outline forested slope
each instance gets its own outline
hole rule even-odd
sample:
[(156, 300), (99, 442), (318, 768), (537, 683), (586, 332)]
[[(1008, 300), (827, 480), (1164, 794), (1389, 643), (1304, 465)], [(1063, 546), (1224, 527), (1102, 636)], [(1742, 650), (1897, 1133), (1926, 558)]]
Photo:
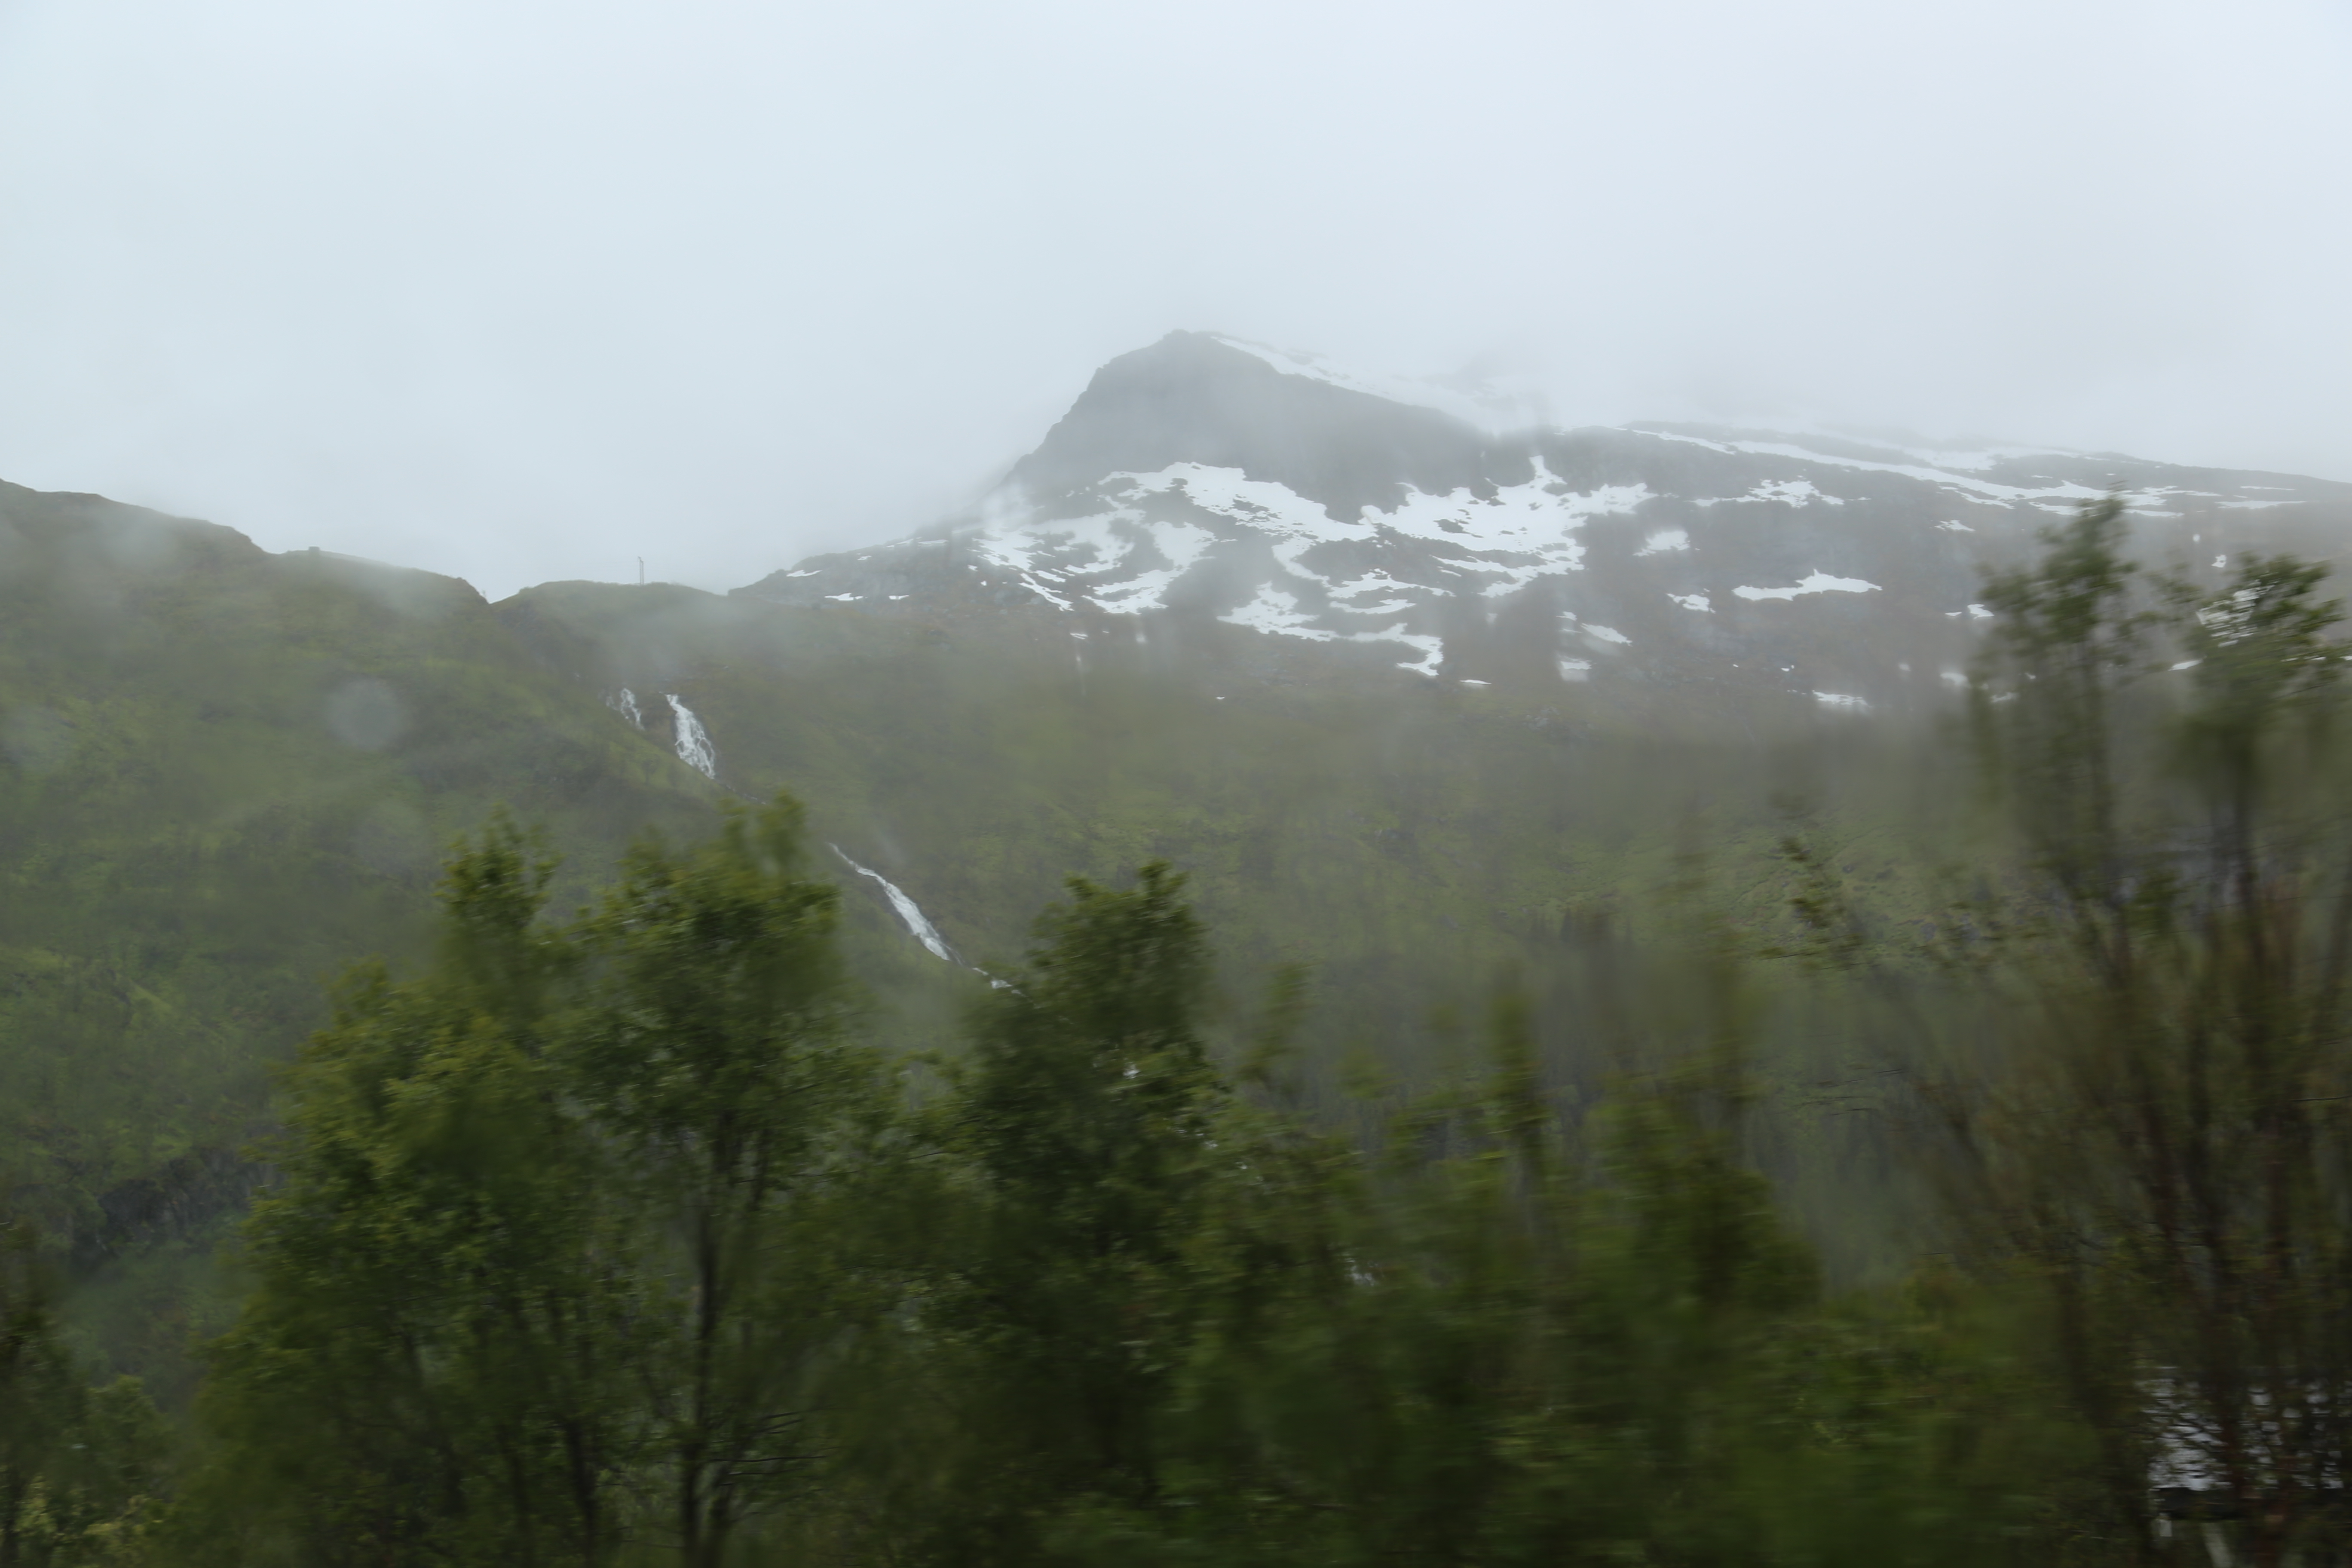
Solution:
[[(129, 1285), (148, 1248), (210, 1236), (257, 1179), (241, 1151), (271, 1122), (267, 1069), (322, 1019), (326, 982), (365, 954), (412, 961), (445, 846), (504, 805), (565, 858), (553, 904), (566, 909), (639, 831), (698, 832), (716, 799), (791, 791), (807, 803), (817, 838), (899, 884), (970, 966), (1016, 956), (1029, 918), (1072, 873), (1109, 877), (1155, 856), (1185, 868), (1218, 931), (1226, 993), (1245, 1006), (1280, 964), (1307, 966), (1318, 1059), (1362, 1056), (1422, 1073), (1503, 968), (1538, 968), (1578, 921), (1634, 920), (1696, 847), (1727, 910), (1770, 924), (1786, 876), (1770, 858), (1788, 790), (1869, 825), (1869, 806), (1836, 801), (1840, 752), (1880, 753), (1891, 738), (1790, 698), (1563, 683), (1543, 669), (1440, 687), (1335, 651), (1217, 626), (1102, 624), (1087, 642), (1025, 610), (894, 619), (671, 588), (551, 584), (491, 607), (459, 582), (327, 554), (268, 555), (230, 531), (81, 498), (6, 491), (0, 657), (5, 879), (6, 1160), (22, 1205), (126, 1300), (108, 1306), (110, 1342), (179, 1332), (178, 1276)], [(980, 978), (911, 941), (877, 886), (834, 860), (849, 890), (848, 953), (885, 1037), (902, 1047), (944, 1041)], [(699, 715), (716, 752), (715, 783), (679, 760), (667, 693)], [(641, 699), (634, 723), (612, 701), (624, 687)]]
[(359, 955), (413, 956), (446, 845), (500, 804), (601, 861), (643, 826), (700, 822), (714, 792), (659, 747), (607, 723), (603, 710), (520, 654), (479, 596), (461, 582), (327, 554), (268, 555), (232, 531), (85, 498), (0, 488), (0, 1160), (17, 1198), (89, 1261), (203, 1221), (241, 1195), (241, 1148), (269, 1119), (265, 1068), (324, 1018), (323, 984)]
[[(1830, 811), (1844, 836), (1893, 831), (1895, 809), (1951, 783), (1905, 762), (1919, 724), (1868, 725), (1787, 696), (1564, 682), (1543, 669), (1481, 685), (1424, 682), (1324, 649), (1213, 625), (1099, 623), (1074, 654), (1067, 631), (1035, 611), (887, 618), (663, 589), (556, 584), (527, 591), (497, 609), (523, 644), (602, 693), (631, 692), (654, 733), (672, 722), (648, 692), (679, 694), (711, 740), (719, 780), (750, 798), (788, 790), (808, 805), (817, 837), (905, 888), (970, 963), (1014, 956), (1029, 917), (1073, 874), (1108, 878), (1153, 858), (1185, 868), (1239, 987), (1281, 963), (1306, 963), (1328, 1001), (1318, 1026), (1329, 1042), (1420, 1050), (1434, 1013), (1485, 990), (1497, 966), (1547, 952), (1579, 918), (1649, 919), (1655, 894), (1702, 868), (1712, 905), (1736, 919), (1776, 922), (1786, 876), (1773, 854), (1793, 808)], [(1881, 888), (1890, 910), (1923, 896), (1916, 880)]]

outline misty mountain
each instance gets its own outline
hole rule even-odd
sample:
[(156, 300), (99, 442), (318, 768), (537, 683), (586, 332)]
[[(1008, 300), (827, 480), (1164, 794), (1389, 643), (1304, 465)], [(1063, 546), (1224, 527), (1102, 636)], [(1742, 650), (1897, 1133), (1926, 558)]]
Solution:
[[(1784, 918), (1779, 795), (1810, 792), (1881, 920), (1914, 918), (1930, 897), (1894, 826), (1949, 781), (1905, 773), (1905, 714), (1942, 706), (1984, 623), (1971, 607), (1983, 565), (2012, 558), (2080, 500), (2123, 489), (2147, 558), (2204, 573), (2252, 548), (2336, 554), (2352, 513), (2352, 486), (2061, 452), (1947, 452), (1824, 437), (1679, 427), (1494, 431), (1438, 389), (1370, 386), (1210, 334), (1180, 333), (1110, 363), (980, 507), (891, 542), (803, 562), (727, 595), (667, 584), (545, 584), (492, 605), (458, 580), (315, 551), (269, 554), (231, 530), (84, 497), (0, 487), (0, 1173), (91, 1268), (200, 1231), (243, 1199), (249, 1139), (269, 1123), (267, 1071), (326, 1016), (324, 984), (357, 958), (415, 961), (441, 855), (501, 804), (545, 832), (571, 909), (637, 832), (698, 833), (724, 801), (794, 793), (844, 893), (850, 957), (888, 1041), (933, 1045), (1072, 873), (1114, 881), (1153, 857), (1183, 868), (1243, 998), (1280, 963), (1307, 963), (1318, 997), (1310, 1051), (1345, 1051), (1431, 1031), (1507, 967), (1539, 973), (1564, 933), (1633, 916), (1703, 821), (1727, 919), (1764, 930)], [(179, 1310), (96, 1294), (116, 1355)]]
[(2278, 475), (2191, 468), (2117, 456), (2010, 448), (1957, 451), (1844, 437), (1683, 426), (1492, 432), (1453, 414), (1339, 384), (1303, 362), (1211, 333), (1178, 332), (1105, 365), (1062, 419), (971, 514), (886, 545), (806, 560), (740, 592), (777, 603), (919, 616), (981, 604), (1047, 607), (1084, 637), (1118, 619), (1135, 636), (1227, 625), (1433, 677), (1493, 679), (1502, 666), (1547, 667), (1564, 681), (1648, 677), (1807, 695), (1847, 709), (1926, 700), (1967, 662), (1980, 574), (2029, 548), (2037, 529), (2111, 490), (2126, 497), (2144, 557), (2209, 574), (2234, 552), (2337, 538), (2352, 517), (2352, 486)]

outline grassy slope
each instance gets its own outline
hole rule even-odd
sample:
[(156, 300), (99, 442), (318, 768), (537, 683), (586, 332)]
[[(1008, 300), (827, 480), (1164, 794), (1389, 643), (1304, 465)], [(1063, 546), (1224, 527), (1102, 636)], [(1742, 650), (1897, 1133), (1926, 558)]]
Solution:
[(642, 823), (699, 821), (715, 791), (518, 653), (481, 599), (462, 583), (322, 555), (268, 556), (235, 533), (95, 500), (0, 488), (0, 1158), (26, 1197), (86, 1242), (157, 1221), (172, 1198), (139, 1184), (194, 1179), (187, 1163), (236, 1149), (261, 1122), (268, 1063), (323, 1016), (322, 982), (362, 954), (411, 952), (445, 845), (503, 802), (586, 860), (603, 860)]
[[(584, 686), (680, 695), (709, 729), (726, 781), (750, 794), (787, 786), (809, 801), (819, 833), (902, 884), (963, 952), (980, 961), (1018, 956), (1027, 920), (1070, 873), (1112, 878), (1157, 855), (1185, 868), (1239, 980), (1296, 958), (1320, 974), (1326, 1036), (1392, 1043), (1419, 1037), (1434, 1012), (1482, 994), (1506, 964), (1543, 961), (1572, 911), (1630, 911), (1682, 874), (1687, 849), (1708, 860), (1712, 907), (1751, 924), (1778, 922), (1788, 876), (1769, 852), (1785, 826), (1776, 793), (1839, 797), (1834, 837), (1881, 903), (1896, 909), (1925, 896), (1912, 871), (1873, 879), (1896, 858), (1895, 784), (1870, 755), (1889, 744), (1885, 731), (1822, 722), (1808, 702), (1615, 680), (1579, 686), (1536, 676), (1477, 689), (1397, 674), (1381, 663), (1218, 628), (1097, 625), (1080, 643), (1057, 621), (1005, 613), (902, 619), (656, 589), (572, 584), (532, 589), (499, 607), (518, 636)], [(1886, 799), (1863, 800), (1843, 781), (1864, 775)]]
[[(1594, 911), (1635, 911), (1696, 846), (1712, 865), (1712, 908), (1769, 927), (1784, 890), (1771, 790), (1792, 783), (1836, 795), (1838, 752), (1878, 744), (1782, 697), (1651, 677), (1565, 686), (1540, 662), (1492, 658), (1485, 689), (1399, 675), (1376, 650), (1337, 650), (1173, 621), (1097, 623), (1082, 641), (1043, 615), (976, 605), (907, 620), (654, 588), (554, 584), (491, 607), (458, 582), (327, 555), (268, 556), (232, 531), (81, 498), (0, 489), (0, 1170), (92, 1268), (83, 1310), (115, 1360), (170, 1373), (184, 1330), (202, 1318), (201, 1258), (252, 1177), (236, 1154), (268, 1121), (268, 1070), (324, 1013), (324, 983), (362, 954), (414, 955), (445, 846), (501, 804), (545, 828), (568, 862), (559, 908), (586, 894), (635, 831), (698, 832), (722, 795), (672, 754), (659, 693), (677, 692), (709, 726), (727, 790), (802, 795), (820, 837), (899, 881), (973, 962), (1017, 958), (1031, 918), (1072, 872), (1112, 879), (1155, 856), (1188, 869), (1245, 1003), (1280, 962), (1314, 965), (1313, 1047), (1328, 1058), (1360, 1047), (1413, 1071), (1458, 1044), (1498, 975), (1514, 967), (1559, 994), (1563, 932)], [(873, 886), (836, 868), (849, 891), (851, 953), (895, 1042), (940, 1044), (979, 982), (909, 942)], [(1564, 1060), (1591, 1057), (1574, 996), (1548, 994), (1545, 1024)], [(1895, 816), (1849, 798), (1839, 828), (1866, 878), (1895, 853), (1850, 847)], [(654, 721), (635, 731), (602, 699), (627, 684)], [(1883, 889), (1892, 906), (1920, 896), (1903, 879)]]
[[(708, 726), (725, 781), (748, 795), (788, 787), (809, 803), (817, 832), (902, 885), (965, 955), (981, 962), (1017, 957), (1031, 917), (1071, 873), (1115, 879), (1153, 856), (1185, 868), (1224, 960), (1234, 1028), (1244, 1028), (1276, 964), (1310, 964), (1312, 1008), (1303, 1040), (1325, 1094), (1352, 1060), (1414, 1079), (1479, 1058), (1482, 1020), (1499, 983), (1528, 991), (1554, 1082), (1563, 1093), (1591, 1092), (1652, 1045), (1696, 1040), (1673, 926), (1688, 916), (1728, 924), (1758, 949), (1787, 939), (1792, 874), (1776, 853), (1796, 799), (1875, 932), (1897, 943), (1945, 891), (1936, 874), (1967, 839), (1967, 771), (1920, 721), (1859, 723), (1822, 713), (1809, 699), (1653, 672), (1570, 686), (1540, 668), (1496, 660), (1485, 689), (1398, 674), (1379, 658), (1201, 626), (1098, 622), (1075, 640), (1066, 622), (991, 607), (904, 618), (649, 588), (572, 584), (532, 589), (499, 607), (520, 638), (584, 687), (678, 695)], [(1756, 1146), (1846, 1276), (1887, 1270), (1906, 1257), (1899, 1177), (1845, 1088), (1875, 1069), (1845, 1007), (1824, 1008), (1790, 967), (1764, 963), (1750, 1004), (1764, 1079)], [(927, 1044), (947, 1037), (959, 994), (947, 970), (904, 940), (867, 951), (890, 1032)], [(891, 930), (871, 887), (852, 882), (850, 899)]]

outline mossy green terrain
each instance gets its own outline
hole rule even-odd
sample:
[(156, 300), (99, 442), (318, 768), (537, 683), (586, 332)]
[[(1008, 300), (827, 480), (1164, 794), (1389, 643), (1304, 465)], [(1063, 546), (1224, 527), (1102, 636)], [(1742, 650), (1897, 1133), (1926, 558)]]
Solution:
[[(269, 1068), (322, 1020), (331, 981), (358, 958), (415, 959), (446, 848), (503, 806), (565, 859), (553, 907), (569, 911), (637, 833), (699, 834), (719, 799), (789, 791), (806, 802), (814, 838), (900, 885), (971, 966), (1017, 959), (1031, 919), (1073, 874), (1112, 879), (1154, 858), (1188, 872), (1241, 1020), (1280, 965), (1307, 966), (1312, 1055), (1425, 1074), (1507, 973), (1547, 993), (1575, 931), (1654, 921), (1666, 890), (1703, 881), (1707, 910), (1765, 932), (1778, 928), (1790, 875), (1775, 856), (1791, 797), (1826, 808), (1843, 858), (1878, 908), (1914, 918), (1927, 899), (1895, 835), (1916, 791), (1950, 785), (1906, 774), (1903, 731), (1826, 719), (1789, 696), (1611, 678), (1579, 686), (1498, 658), (1486, 687), (1425, 680), (1347, 649), (1281, 642), (1205, 621), (1095, 618), (1081, 639), (1041, 610), (976, 605), (907, 618), (654, 586), (549, 584), (492, 606), (460, 582), (329, 554), (268, 554), (227, 529), (14, 488), (0, 492), (0, 1157), (17, 1196), (90, 1271), (90, 1309), (121, 1316), (109, 1341), (153, 1339), (175, 1286), (151, 1277), (163, 1249), (201, 1250), (258, 1179), (244, 1152), (273, 1126)], [(942, 1045), (983, 980), (914, 943), (876, 886), (843, 865), (849, 954), (878, 1035), (898, 1047)], [(719, 754), (715, 783), (676, 755), (667, 694), (699, 716)], [(1557, 1055), (1593, 1058), (1564, 994), (1545, 1015)], [(639, 699), (640, 726), (610, 705), (625, 686)]]
[(230, 531), (76, 497), (0, 489), (0, 965), (5, 1163), (18, 1197), (85, 1253), (109, 1251), (173, 1220), (172, 1197), (140, 1186), (235, 1154), (268, 1121), (267, 1066), (324, 1017), (324, 983), (358, 956), (411, 954), (446, 846), (502, 803), (566, 847), (604, 858), (641, 826), (699, 822), (714, 792), (645, 738), (626, 732), (517, 652), (485, 604), (462, 583), (328, 555), (268, 555)]
[[(1682, 875), (1690, 851), (1719, 863), (1720, 894), (1758, 916), (1776, 906), (1786, 874), (1769, 856), (1786, 826), (1774, 795), (1825, 786), (1839, 764), (1821, 755), (1825, 726), (1789, 702), (1777, 749), (1736, 724), (1726, 742), (1696, 700), (1676, 713), (1620, 686), (1501, 681), (1484, 689), (1436, 683), (1223, 628), (1099, 625), (1081, 642), (1041, 615), (900, 619), (653, 589), (563, 584), (528, 591), (499, 610), (547, 660), (603, 690), (677, 693), (709, 730), (723, 780), (750, 796), (786, 788), (808, 803), (818, 836), (899, 882), (973, 962), (1016, 956), (1029, 919), (1074, 874), (1109, 879), (1147, 859), (1167, 858), (1186, 870), (1231, 967), (1306, 961), (1332, 992), (1377, 1003), (1363, 1019), (1388, 1018), (1415, 992), (1434, 1002), (1444, 974), (1483, 991), (1496, 962), (1557, 935), (1566, 916), (1633, 904)], [(1827, 748), (1883, 746), (1850, 725)]]

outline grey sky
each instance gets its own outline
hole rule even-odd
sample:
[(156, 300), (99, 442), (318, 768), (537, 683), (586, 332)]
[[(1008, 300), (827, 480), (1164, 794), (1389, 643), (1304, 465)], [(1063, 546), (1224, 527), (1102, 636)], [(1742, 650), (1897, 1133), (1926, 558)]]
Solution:
[(790, 5), (582, 0), (0, 0), (0, 479), (96, 491), (233, 524), (277, 550), (314, 543), (465, 575), (494, 596), (542, 578), (654, 576), (723, 588), (809, 552), (898, 532), (952, 505), (1041, 436), (1097, 363), (1178, 326), (1213, 328), (1404, 374), (1472, 367), (1541, 387), (1560, 423), (1680, 417), (1899, 426), (2350, 478), (2352, 14), (2344, 5), (2065, 0), (1500, 3)]

